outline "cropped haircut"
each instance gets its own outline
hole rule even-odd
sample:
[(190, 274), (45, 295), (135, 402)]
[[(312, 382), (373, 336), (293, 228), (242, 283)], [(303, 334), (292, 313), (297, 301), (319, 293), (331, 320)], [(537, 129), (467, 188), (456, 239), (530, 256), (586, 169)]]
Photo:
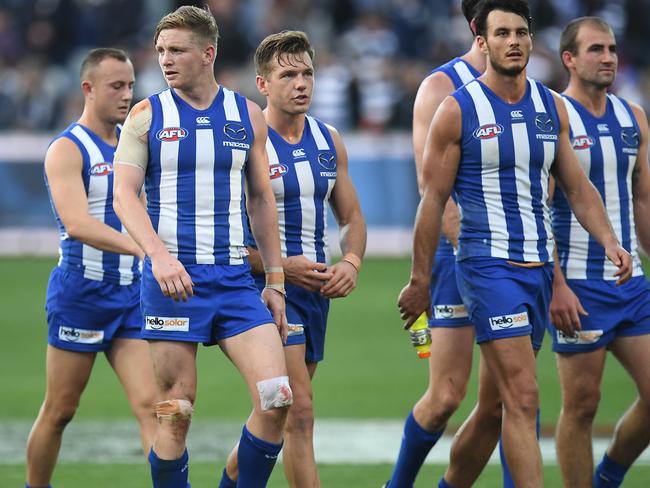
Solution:
[(82, 81), (86, 78), (88, 71), (97, 66), (105, 59), (110, 58), (123, 62), (129, 61), (127, 53), (121, 49), (111, 48), (97, 48), (90, 51), (82, 61), (80, 71), (80, 77)]
[(477, 9), (477, 7), (481, 0), (462, 0), (461, 6), (462, 12), (468, 23), (469, 24), (475, 18), (475, 14)]
[(254, 58), (255, 62), (256, 73), (261, 76), (266, 76), (271, 72), (270, 67), (271, 63), (274, 59), (281, 63), (281, 57), (285, 55), (298, 55), (307, 52), (313, 62), (314, 56), (314, 50), (306, 34), (301, 31), (292, 31), (289, 30), (278, 33), (269, 35), (260, 43), (256, 50)]
[(611, 26), (601, 19), (601, 18), (593, 16), (587, 16), (574, 19), (565, 27), (560, 37), (559, 52), (561, 58), (564, 51), (570, 52), (572, 55), (576, 55), (578, 51), (577, 38), (580, 28), (584, 25), (588, 25), (605, 32), (612, 32)]
[(208, 44), (213, 44), (217, 48), (218, 37), (219, 33), (217, 24), (213, 16), (209, 10), (187, 5), (180, 7), (174, 11), (164, 16), (157, 24), (154, 35), (154, 44), (156, 44), (161, 31), (168, 29), (183, 29), (189, 31)]
[(475, 19), (477, 34), (486, 38), (487, 30), (487, 19), (489, 14), (493, 11), (497, 10), (516, 14), (522, 17), (526, 22), (530, 30), (532, 22), (529, 6), (527, 0), (483, 0), (477, 7), (474, 19)]

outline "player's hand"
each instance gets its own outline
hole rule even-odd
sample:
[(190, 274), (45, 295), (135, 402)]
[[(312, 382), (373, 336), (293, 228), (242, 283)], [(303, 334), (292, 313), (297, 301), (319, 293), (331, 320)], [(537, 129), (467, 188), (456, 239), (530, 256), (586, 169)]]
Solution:
[(402, 290), (398, 299), (398, 305), (401, 319), (405, 321), (404, 329), (408, 329), (423, 312), (426, 312), (428, 317), (431, 318), (431, 310), (430, 306), (431, 300), (430, 294), (428, 286), (423, 286), (415, 283), (411, 280)]
[(574, 336), (577, 331), (581, 330), (580, 315), (588, 316), (588, 312), (584, 309), (579, 299), (566, 283), (567, 282), (554, 282), (553, 287), (553, 294), (550, 306), (550, 313), (552, 322), (555, 328), (559, 330), (569, 337)]
[(170, 297), (175, 301), (181, 300), (186, 302), (189, 297), (193, 296), (193, 283), (189, 275), (180, 261), (167, 252), (159, 257), (155, 258), (151, 258), (152, 266), (152, 272), (158, 283), (164, 296)]
[(617, 271), (614, 275), (617, 279), (616, 284), (620, 285), (626, 282), (631, 278), (633, 270), (631, 255), (624, 248), (617, 244), (617, 245), (605, 248), (605, 252), (607, 257), (612, 263), (618, 267)]
[(310, 260), (303, 255), (293, 256), (283, 259), (283, 267), (286, 281), (311, 291), (319, 291), (326, 281), (332, 278), (332, 273), (327, 270), (327, 264), (315, 262)]
[(265, 304), (271, 313), (282, 339), (283, 344), (286, 344), (288, 336), (288, 322), (286, 316), (285, 307), (286, 307), (284, 295), (277, 290), (270, 288), (264, 288), (261, 295)]
[(358, 271), (349, 261), (341, 260), (329, 268), (332, 276), (320, 289), (321, 294), (328, 298), (337, 298), (347, 296), (356, 286)]

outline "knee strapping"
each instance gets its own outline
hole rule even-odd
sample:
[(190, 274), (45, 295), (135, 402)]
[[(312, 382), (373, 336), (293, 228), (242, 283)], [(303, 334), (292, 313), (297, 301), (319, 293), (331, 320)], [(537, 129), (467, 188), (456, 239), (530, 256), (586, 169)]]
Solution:
[(173, 399), (159, 402), (155, 405), (156, 417), (161, 420), (167, 420), (172, 422), (183, 421), (183, 420), (188, 421), (191, 419), (193, 412), (193, 407), (190, 401), (182, 399)]
[(260, 381), (256, 383), (260, 398), (261, 407), (263, 411), (269, 410), (273, 408), (279, 408), (291, 405), (293, 401), (292, 392), (289, 383), (288, 376), (282, 376)]

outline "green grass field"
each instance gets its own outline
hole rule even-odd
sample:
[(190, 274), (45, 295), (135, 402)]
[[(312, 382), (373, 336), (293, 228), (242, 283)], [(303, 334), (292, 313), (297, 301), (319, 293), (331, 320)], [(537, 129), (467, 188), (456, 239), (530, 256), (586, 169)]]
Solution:
[[(402, 419), (426, 387), (427, 364), (416, 357), (402, 328), (395, 304), (397, 295), (408, 277), (409, 261), (402, 259), (367, 259), (357, 289), (350, 298), (333, 302), (330, 317), (325, 360), (319, 368), (314, 381), (317, 418)], [(55, 263), (53, 259), (0, 259), (0, 302), (2, 309), (0, 316), (0, 367), (2, 371), (3, 398), (0, 404), (0, 425), (14, 421), (32, 421), (36, 416), (44, 391), (44, 355), (46, 344), (46, 329), (43, 305), (48, 273)], [(244, 421), (249, 409), (247, 393), (239, 377), (217, 348), (201, 348), (199, 355), (199, 383), (195, 419)], [(74, 488), (83, 486), (108, 487), (148, 486), (146, 466), (62, 464), (56, 469), (54, 481), (56, 487)], [(105, 361), (98, 361), (76, 417), (77, 421), (92, 420), (129, 419), (130, 414), (119, 384)], [(633, 385), (620, 366), (610, 358), (607, 365), (603, 385), (603, 398), (596, 421), (599, 431), (608, 431), (635, 397)], [(379, 487), (390, 473), (390, 465), (325, 465), (321, 470), (324, 487)], [(547, 343), (540, 354), (538, 371), (542, 405), (542, 423), (546, 432), (552, 429), (559, 411), (560, 397), (553, 356)], [(192, 464), (192, 479), (195, 487), (216, 486), (217, 465)], [(24, 481), (24, 465), (0, 465), (0, 486), (20, 486)], [(650, 485), (650, 467), (640, 466), (631, 471), (625, 486), (640, 487)], [(451, 427), (460, 425), (475, 401), (476, 385), (472, 379), (467, 399), (450, 422)], [(423, 469), (417, 486), (432, 486), (444, 470), (443, 465)], [(499, 467), (490, 466), (477, 486), (500, 486)], [(560, 486), (558, 468), (546, 468), (547, 486)], [(276, 469), (270, 487), (285, 486), (280, 470)], [(15, 450), (23, 450), (25, 445), (16, 445)]]

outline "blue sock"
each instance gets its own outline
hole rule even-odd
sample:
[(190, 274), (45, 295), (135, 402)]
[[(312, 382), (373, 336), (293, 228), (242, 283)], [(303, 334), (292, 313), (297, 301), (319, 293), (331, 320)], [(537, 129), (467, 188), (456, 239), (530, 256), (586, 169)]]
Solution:
[[(503, 488), (516, 488), (509, 469), (506, 459), (505, 454), (501, 440), (499, 442), (499, 451), (502, 469), (503, 481)], [(536, 418), (536, 433), (538, 440), (540, 437), (540, 410), (538, 408)]]
[(222, 475), (222, 477), (218, 486), (218, 488), (236, 488), (236, 481), (230, 479), (225, 468), (224, 469)]
[(251, 434), (244, 424), (239, 445), (237, 457), (239, 472), (236, 486), (242, 488), (261, 488), (266, 487), (267, 483), (282, 447), (282, 443), (276, 444), (260, 439)]
[(622, 484), (625, 475), (629, 468), (629, 466), (624, 466), (613, 461), (605, 454), (600, 464), (598, 465), (594, 474), (593, 483), (593, 488), (617, 488)]
[(158, 457), (152, 448), (149, 454), (149, 460), (153, 484), (153, 488), (182, 488), (189, 487), (188, 478), (189, 473), (188, 454), (187, 449), (179, 459), (173, 460), (163, 460)]
[(453, 486), (446, 482), (446, 481), (443, 476), (439, 482), (438, 487), (439, 488), (454, 488)]
[(388, 488), (412, 488), (416, 477), (429, 452), (444, 432), (444, 428), (437, 432), (431, 433), (422, 428), (415, 419), (412, 412), (410, 412), (405, 422), (402, 441), (395, 467), (388, 484)]
[[(29, 484), (25, 483), (25, 488), (32, 488)], [(46, 488), (52, 488), (52, 487), (49, 483)]]

